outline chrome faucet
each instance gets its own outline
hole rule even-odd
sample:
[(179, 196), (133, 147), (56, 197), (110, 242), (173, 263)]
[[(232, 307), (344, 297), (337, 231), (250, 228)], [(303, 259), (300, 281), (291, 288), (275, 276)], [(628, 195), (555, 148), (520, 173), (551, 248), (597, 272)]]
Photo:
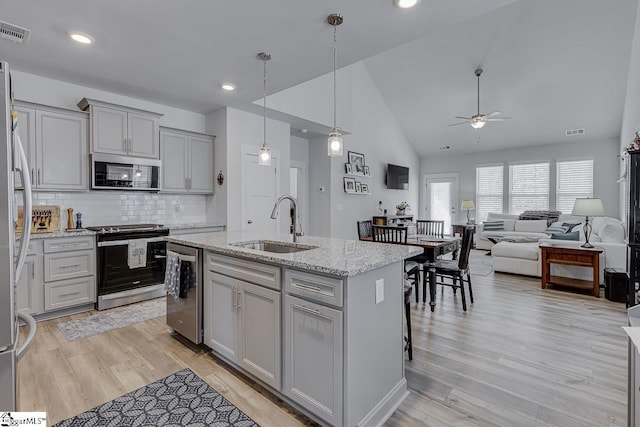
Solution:
[(278, 215), (278, 208), (282, 201), (286, 199), (290, 200), (293, 211), (294, 220), (293, 229), (293, 241), (294, 243), (298, 241), (298, 237), (304, 235), (301, 224), (300, 225), (298, 216), (297, 207), (297, 202), (295, 198), (289, 195), (282, 195), (276, 200), (271, 216), (272, 219), (277, 219)]

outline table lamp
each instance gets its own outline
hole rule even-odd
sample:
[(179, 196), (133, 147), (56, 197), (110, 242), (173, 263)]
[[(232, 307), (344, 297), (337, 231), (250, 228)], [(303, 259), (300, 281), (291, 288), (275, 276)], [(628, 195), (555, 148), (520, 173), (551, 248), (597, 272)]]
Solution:
[(474, 210), (475, 208), (473, 200), (463, 200), (461, 206), (461, 210), (466, 211), (467, 211), (467, 223), (469, 226), (470, 222), (469, 213), (470, 210)]
[(589, 223), (589, 217), (604, 216), (604, 211), (601, 199), (597, 198), (576, 198), (572, 212), (572, 215), (577, 216), (585, 216), (585, 222), (583, 229), (585, 236), (585, 243), (580, 247), (587, 248), (594, 248), (589, 242), (589, 238), (593, 227)]

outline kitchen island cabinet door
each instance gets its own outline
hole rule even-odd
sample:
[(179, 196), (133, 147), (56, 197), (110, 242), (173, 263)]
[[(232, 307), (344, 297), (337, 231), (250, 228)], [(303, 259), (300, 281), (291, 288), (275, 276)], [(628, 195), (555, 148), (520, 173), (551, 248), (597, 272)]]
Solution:
[(280, 292), (240, 281), (241, 291), (238, 296), (237, 309), (239, 317), (239, 355), (238, 364), (258, 379), (277, 390), (281, 390), (281, 344)]
[(343, 399), (342, 383), (343, 373), (343, 312), (289, 295), (285, 295), (284, 304), (284, 358), (284, 394), (331, 425), (342, 425)]
[(204, 343), (216, 352), (233, 362), (237, 362), (238, 346), (238, 317), (236, 313), (236, 308), (238, 304), (238, 280), (209, 271), (206, 271), (205, 278), (203, 310), (204, 316)]
[(214, 180), (213, 175), (213, 137), (208, 137), (190, 136), (190, 175), (189, 188), (190, 192), (199, 193), (214, 193), (213, 184)]
[(172, 132), (160, 131), (161, 154), (162, 168), (161, 167), (162, 179), (162, 190), (174, 192), (187, 192), (188, 156), (188, 136), (183, 134)]
[(35, 180), (37, 189), (68, 190), (88, 190), (88, 120), (86, 116), (62, 113), (43, 110), (36, 110), (36, 147), (37, 169)]

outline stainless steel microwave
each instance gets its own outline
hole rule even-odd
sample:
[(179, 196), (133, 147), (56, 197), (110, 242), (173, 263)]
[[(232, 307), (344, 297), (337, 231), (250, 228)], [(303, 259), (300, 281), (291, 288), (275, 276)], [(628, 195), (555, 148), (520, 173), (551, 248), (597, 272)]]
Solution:
[(123, 156), (99, 154), (92, 154), (92, 189), (130, 190), (149, 191), (159, 191), (160, 175), (160, 160), (154, 159), (148, 159)]

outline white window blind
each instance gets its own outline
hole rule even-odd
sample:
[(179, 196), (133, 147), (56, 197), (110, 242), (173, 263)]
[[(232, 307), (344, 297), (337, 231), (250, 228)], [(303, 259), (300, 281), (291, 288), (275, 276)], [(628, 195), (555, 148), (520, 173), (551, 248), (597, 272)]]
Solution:
[(577, 198), (593, 197), (593, 160), (582, 160), (578, 161), (560, 161), (556, 163), (556, 209), (564, 213), (571, 214), (576, 197)]
[(510, 173), (509, 208), (511, 214), (519, 214), (526, 210), (549, 210), (549, 163), (533, 163), (531, 164), (515, 164), (509, 166)]
[(475, 206), (476, 212), (476, 218), (478, 222), (486, 220), (489, 212), (499, 213), (503, 213), (503, 165), (489, 166), (476, 167), (476, 202)]

